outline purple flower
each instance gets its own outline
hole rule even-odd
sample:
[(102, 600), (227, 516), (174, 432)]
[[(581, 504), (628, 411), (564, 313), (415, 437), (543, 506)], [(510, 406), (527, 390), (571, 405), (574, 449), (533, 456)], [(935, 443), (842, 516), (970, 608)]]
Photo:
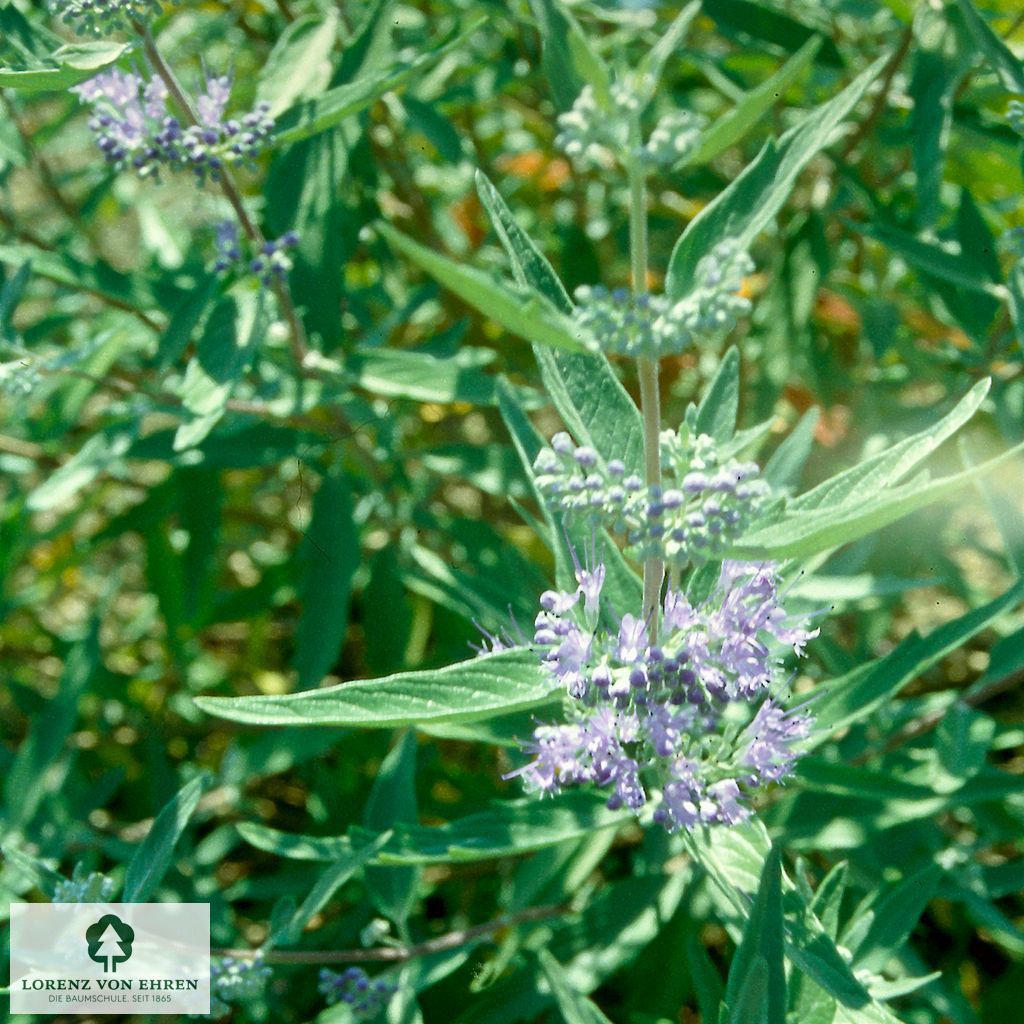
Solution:
[(325, 997), (328, 1004), (344, 1003), (349, 1006), (356, 1021), (368, 1021), (378, 1016), (386, 1007), (397, 990), (398, 985), (383, 978), (371, 979), (362, 968), (350, 967), (339, 973), (324, 967), (319, 973), (319, 990)]
[(647, 647), (648, 641), (647, 624), (628, 613), (622, 618), (618, 635), (618, 643), (616, 651), (616, 657), (625, 664), (632, 664), (639, 660)]
[(742, 754), (742, 762), (751, 768), (756, 782), (777, 782), (791, 771), (798, 756), (796, 746), (809, 735), (811, 723), (809, 716), (793, 712), (788, 713), (769, 698), (760, 706), (754, 718), (742, 733), (739, 741), (746, 746)]
[[(549, 591), (542, 595), (533, 644), (547, 670), (567, 688), (567, 722), (539, 726), (523, 748), (532, 760), (510, 775), (522, 776), (529, 791), (551, 794), (569, 786), (590, 784), (608, 791), (608, 807), (638, 810), (652, 794), (659, 795), (653, 818), (670, 831), (702, 824), (734, 824), (750, 815), (749, 792), (785, 777), (796, 760), (798, 743), (811, 728), (808, 715), (785, 712), (769, 695), (779, 689), (782, 645), (798, 649), (817, 632), (784, 611), (773, 565), (732, 562), (723, 564), (717, 586), (699, 604), (672, 588), (666, 593), (659, 644), (652, 646), (647, 624), (630, 610), (621, 615), (618, 630), (600, 624), (618, 617), (618, 608), (602, 610), (604, 567), (577, 571), (578, 590), (572, 593)], [(748, 726), (737, 730), (734, 703), (747, 706)]]

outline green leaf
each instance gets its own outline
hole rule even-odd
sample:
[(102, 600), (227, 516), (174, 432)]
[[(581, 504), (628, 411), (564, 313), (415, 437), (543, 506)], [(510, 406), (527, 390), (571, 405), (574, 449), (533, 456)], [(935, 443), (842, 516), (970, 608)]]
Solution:
[(744, 137), (750, 129), (762, 122), (766, 113), (778, 102), (785, 92), (813, 62), (822, 44), (822, 36), (813, 36), (788, 61), (766, 80), (745, 94), (733, 109), (715, 120), (702, 134), (700, 145), (688, 162), (694, 164), (706, 164), (724, 150)]
[(813, 448), (815, 431), (819, 417), (819, 409), (811, 408), (800, 419), (796, 425), (775, 451), (766, 464), (764, 470), (764, 477), (775, 489), (795, 488), (799, 483), (802, 472)]
[(145, 838), (136, 850), (127, 866), (122, 897), (124, 902), (146, 902), (169, 869), (174, 849), (197, 806), (203, 792), (210, 780), (210, 775), (203, 773), (185, 785), (178, 793), (159, 813)]
[[(929, 864), (910, 876), (873, 894), (864, 905), (855, 912), (843, 936), (843, 945), (852, 950), (855, 968), (880, 972), (892, 958), (898, 955), (923, 912), (935, 894), (943, 869), (936, 864)], [(851, 936), (860, 933), (860, 939), (855, 942), (851, 941)]]
[(538, 953), (538, 958), (559, 1012), (565, 1024), (612, 1024), (609, 1020), (593, 1002), (584, 994), (576, 990), (562, 966), (547, 949), (541, 949)]
[(64, 91), (94, 76), (99, 70), (112, 64), (128, 49), (127, 44), (106, 41), (70, 43), (62, 46), (47, 59), (21, 67), (0, 67), (0, 87), (9, 88), (28, 93), (55, 91)]
[(666, 290), (671, 297), (680, 298), (692, 290), (697, 262), (719, 242), (731, 236), (746, 248), (774, 218), (790, 194), (800, 173), (813, 157), (830, 142), (837, 128), (853, 109), (882, 67), (886, 57), (877, 60), (838, 95), (812, 112), (782, 136), (778, 143), (768, 142), (754, 161), (717, 197), (692, 220), (674, 248), (670, 261)]
[(49, 769), (64, 751), (65, 744), (78, 718), (78, 702), (101, 665), (99, 638), (99, 620), (92, 620), (86, 637), (68, 651), (59, 688), (44, 708), (34, 716), (27, 738), (19, 746), (12, 762), (6, 771), (3, 787), (4, 803), (3, 813), (4, 833), (10, 833), (20, 829), (29, 823), (53, 785), (48, 779)]
[(367, 845), (343, 852), (321, 875), (304, 901), (291, 916), (279, 922), (272, 929), (264, 948), (268, 949), (274, 946), (289, 945), (298, 942), (307, 923), (327, 905), (339, 889), (354, 875), (357, 870), (371, 860), (389, 840), (391, 833), (384, 833)]
[[(590, 445), (606, 460), (619, 457), (632, 472), (641, 471), (643, 454), (643, 429), (639, 412), (605, 357), (600, 354), (585, 355), (550, 351), (535, 345), (534, 349), (548, 393), (565, 424), (580, 444)], [(572, 312), (572, 303), (549, 263), (526, 233), (520, 228), (498, 192), (481, 171), (476, 176), (478, 191), (512, 263), (518, 280), (538, 291), (565, 313)]]
[(341, 85), (314, 99), (302, 101), (288, 108), (276, 121), (275, 143), (282, 145), (289, 145), (329, 130), (347, 118), (366, 109), (388, 92), (398, 89), (417, 74), (427, 69), (458, 47), (478, 27), (474, 24), (464, 34), (432, 49), (406, 64)]
[[(600, 829), (618, 827), (634, 819), (629, 812), (608, 810), (601, 795), (579, 791), (563, 793), (544, 802), (533, 798), (494, 804), (493, 809), (470, 815), (439, 826), (425, 826), (396, 823), (391, 828), (392, 837), (370, 863), (376, 865), (405, 866), (438, 863), (460, 863), (520, 855), (585, 837)], [(369, 834), (365, 829), (354, 827), (345, 836), (323, 837), (286, 833), (251, 823), (237, 826), (244, 839), (257, 848), (290, 859), (310, 861), (332, 861), (365, 841)]]
[(992, 30), (974, 6), (971, 0), (957, 0), (967, 26), (975, 41), (993, 70), (997, 73), (1004, 88), (1011, 93), (1024, 94), (1024, 65)]
[(257, 93), (258, 99), (270, 103), (270, 114), (275, 117), (297, 101), (311, 98), (324, 90), (331, 78), (330, 58), (336, 40), (339, 21), (336, 11), (328, 11), (327, 15), (312, 15), (299, 18), (289, 24), (277, 40), (260, 72)]
[(945, 247), (937, 241), (922, 239), (881, 221), (876, 220), (869, 224), (850, 222), (850, 226), (864, 234), (881, 242), (906, 259), (911, 265), (952, 285), (999, 299), (1005, 298), (1005, 289), (994, 282), (984, 269), (964, 258), (960, 253)]
[[(749, 912), (748, 895), (756, 891), (771, 844), (763, 824), (755, 821), (728, 829), (713, 829), (688, 834), (683, 838), (688, 848), (726, 899), (733, 912), (745, 920)], [(831, 938), (797, 892), (791, 891), (783, 898), (796, 911), (785, 919), (785, 951), (790, 960), (824, 990), (846, 1006), (861, 1007), (869, 1004), (869, 996), (863, 985), (857, 980)], [(792, 884), (783, 876), (783, 886)]]
[(324, 478), (314, 498), (311, 517), (299, 555), (300, 569), (299, 596), (302, 607), (295, 642), (295, 664), (301, 689), (317, 685), (336, 663), (348, 630), (348, 610), (353, 576), (360, 563), (359, 534), (353, 519), (352, 499), (344, 475), (334, 472)]
[(9, 841), (5, 841), (0, 849), (7, 868), (24, 876), (46, 896), (52, 898), (57, 886), (65, 881), (64, 877), (37, 858), (26, 853)]
[(570, 315), (575, 307), (573, 303), (550, 263), (529, 236), (517, 223), (511, 211), (490, 179), (479, 168), (475, 173), (475, 183), (478, 194), (509, 257), (517, 282), (526, 287), (531, 287), (551, 301), (559, 311)]
[(766, 4), (749, 0), (703, 0), (703, 12), (715, 22), (726, 34), (739, 33), (741, 37), (762, 41), (790, 52), (796, 51), (815, 35), (822, 39), (822, 62), (842, 68), (844, 61), (831, 39), (819, 35), (816, 30)]
[(512, 333), (530, 342), (574, 352), (586, 351), (578, 328), (548, 300), (538, 293), (526, 291), (498, 281), (473, 267), (464, 266), (421, 245), (386, 223), (377, 225), (378, 232), (397, 250), (465, 302)]
[(750, 558), (802, 558), (838, 547), (871, 533), (923, 507), (952, 495), (984, 474), (991, 472), (1024, 452), (1024, 443), (982, 464), (935, 481), (923, 479), (863, 499), (859, 502), (846, 501), (840, 506), (793, 514), (788, 511), (778, 521), (743, 536), (731, 549), (734, 556)]
[(858, 668), (847, 676), (821, 687), (814, 704), (815, 726), (810, 742), (814, 747), (824, 741), (831, 733), (866, 718), (939, 660), (958, 648), (1000, 616), (1016, 607), (1024, 598), (1024, 580), (993, 601), (935, 629), (925, 638), (915, 634), (903, 641), (889, 654), (872, 664)]
[(177, 392), (185, 409), (195, 417), (178, 428), (174, 442), (175, 451), (190, 449), (204, 440), (226, 411), (228, 400), (237, 384), (249, 370), (264, 334), (265, 324), (261, 292), (241, 293), (238, 299), (229, 298), (218, 304), (212, 312)]
[[(730, 1009), (727, 1018), (728, 1024), (745, 1024), (749, 1021), (759, 1020), (766, 1024), (785, 1024), (786, 1000), (786, 984), (783, 954), (783, 923), (781, 869), (781, 853), (778, 847), (773, 847), (765, 860), (758, 889), (739, 945), (734, 955), (727, 980), (725, 1002)], [(755, 1017), (750, 1016), (750, 998), (743, 995), (754, 976), (763, 976), (757, 987), (761, 997), (755, 1004), (761, 1012)]]
[(224, 697), (197, 697), (194, 702), (203, 710), (221, 718), (258, 725), (326, 725), (374, 728), (407, 726), (438, 721), (472, 721), (543, 703), (560, 688), (529, 651), (518, 649), (472, 659), (440, 669), (402, 673), (374, 680), (353, 681), (313, 691), (280, 696)]
[(542, 66), (558, 108), (567, 111), (586, 84), (591, 84), (599, 103), (607, 105), (610, 97), (610, 73), (606, 65), (593, 49), (575, 19), (558, 0), (530, 0), (530, 8), (537, 21), (542, 45)]
[(736, 431), (739, 403), (740, 381), (740, 359), (738, 349), (733, 346), (726, 352), (719, 365), (718, 369), (697, 410), (696, 428), (699, 433), (708, 434), (721, 444), (728, 442)]
[(494, 379), (480, 369), (480, 349), (462, 347), (451, 357), (441, 358), (425, 352), (389, 348), (355, 352), (346, 360), (345, 370), (353, 374), (355, 385), (380, 396), (410, 399), (414, 401), (439, 403), (464, 402), (479, 406), (495, 405)]
[[(369, 831), (382, 833), (398, 824), (415, 826), (418, 818), (415, 784), (417, 742), (415, 732), (410, 730), (403, 733), (385, 759), (374, 781), (363, 816), (363, 823)], [(393, 921), (401, 923), (407, 919), (416, 896), (420, 873), (415, 867), (402, 868), (398, 867), (389, 868), (367, 867), (366, 872), (366, 888), (371, 899), (378, 911)]]
[(881, 489), (902, 479), (970, 419), (981, 406), (989, 391), (991, 383), (989, 379), (984, 379), (973, 386), (951, 411), (925, 429), (899, 442), (887, 445), (884, 450), (860, 462), (855, 466), (830, 478), (809, 491), (794, 498), (788, 506), (790, 510), (833, 507), (846, 503), (858, 503), (878, 493)]
[(701, 0), (693, 0), (683, 8), (641, 61), (638, 70), (638, 77), (644, 88), (652, 93), (656, 90), (668, 61), (675, 54), (682, 44), (694, 19), (701, 11)]
[(47, 511), (67, 501), (92, 482), (102, 473), (119, 464), (128, 453), (137, 437), (138, 422), (112, 427), (95, 434), (70, 458), (29, 494), (27, 501), (28, 508), (33, 511)]

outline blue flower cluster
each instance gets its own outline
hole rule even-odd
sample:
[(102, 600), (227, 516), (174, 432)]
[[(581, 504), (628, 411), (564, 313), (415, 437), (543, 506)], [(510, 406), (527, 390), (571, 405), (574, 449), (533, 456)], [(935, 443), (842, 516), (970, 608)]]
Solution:
[(209, 1017), (221, 1017), (230, 1012), (231, 1004), (258, 997), (263, 991), (272, 971), (259, 955), (251, 959), (238, 959), (231, 957), (216, 957), (212, 959), (210, 968), (211, 986), (211, 1008)]
[(87, 873), (80, 863), (75, 868), (71, 879), (62, 879), (55, 887), (52, 898), (53, 903), (67, 904), (72, 903), (99, 903), (111, 901), (116, 889), (115, 881), (104, 874), (95, 872)]
[(570, 517), (602, 524), (624, 537), (632, 553), (641, 559), (655, 557), (681, 568), (721, 556), (763, 510), (772, 493), (755, 463), (721, 459), (714, 441), (707, 435), (691, 435), (684, 426), (682, 433), (663, 431), (660, 439), (663, 485), (647, 486), (618, 459), (604, 465), (590, 446), (575, 446), (568, 433), (555, 434), (550, 447), (541, 450), (534, 463), (536, 485), (551, 507)]
[(645, 143), (637, 142), (638, 121), (646, 103), (641, 87), (624, 81), (611, 83), (603, 103), (591, 85), (585, 86), (569, 110), (559, 115), (556, 144), (582, 168), (612, 166), (616, 160), (623, 164), (635, 157), (647, 165), (672, 166), (690, 158), (699, 146), (707, 120), (701, 115), (684, 111), (672, 111), (659, 120)]
[(94, 109), (88, 124), (107, 160), (120, 168), (130, 168), (143, 177), (157, 175), (162, 168), (189, 167), (202, 182), (208, 177), (216, 179), (226, 167), (253, 160), (269, 143), (274, 126), (264, 103), (239, 118), (225, 118), (231, 90), (230, 78), (222, 76), (208, 77), (196, 104), (198, 123), (185, 127), (168, 109), (168, 90), (161, 78), (145, 79), (137, 73), (113, 69), (101, 73), (73, 90)]
[(290, 231), (280, 238), (264, 242), (257, 254), (246, 257), (245, 247), (240, 237), (237, 223), (233, 221), (221, 221), (215, 227), (216, 257), (214, 268), (216, 272), (226, 274), (232, 272), (251, 273), (257, 276), (263, 285), (270, 286), (285, 278), (293, 265), (288, 252), (299, 244), (299, 234)]
[[(510, 776), (522, 776), (528, 790), (545, 794), (588, 782), (610, 790), (608, 807), (638, 810), (655, 798), (654, 820), (670, 831), (705, 823), (734, 824), (750, 815), (749, 793), (785, 777), (795, 761), (799, 742), (809, 734), (810, 716), (785, 710), (777, 703), (783, 650), (790, 646), (798, 655), (817, 633), (805, 620), (788, 616), (782, 606), (775, 567), (767, 564), (724, 562), (714, 591), (703, 600), (692, 602), (683, 591), (669, 589), (663, 601), (662, 641), (653, 643), (647, 622), (601, 605), (606, 569), (577, 567), (574, 592), (544, 592), (532, 642), (548, 671), (567, 689), (568, 722), (538, 727), (525, 749), (533, 759)], [(617, 619), (618, 629), (605, 625)]]
[(583, 286), (576, 290), (575, 320), (583, 331), (595, 338), (603, 352), (628, 356), (658, 358), (664, 355), (681, 353), (698, 345), (716, 344), (750, 312), (751, 304), (743, 293), (744, 280), (754, 269), (753, 261), (734, 239), (726, 239), (698, 262), (695, 272), (694, 287), (684, 298), (674, 303), (666, 297), (643, 293), (635, 295), (625, 289), (608, 290), (602, 286)]
[(51, 0), (51, 9), (65, 23), (71, 26), (80, 34), (105, 34), (113, 30), (124, 28), (132, 20), (144, 20), (161, 12), (161, 0)]
[(397, 985), (382, 978), (371, 980), (363, 969), (351, 967), (340, 973), (325, 968), (320, 971), (319, 991), (323, 994), (330, 1006), (340, 1002), (350, 1006), (357, 1020), (368, 1021), (381, 1013), (397, 990)]

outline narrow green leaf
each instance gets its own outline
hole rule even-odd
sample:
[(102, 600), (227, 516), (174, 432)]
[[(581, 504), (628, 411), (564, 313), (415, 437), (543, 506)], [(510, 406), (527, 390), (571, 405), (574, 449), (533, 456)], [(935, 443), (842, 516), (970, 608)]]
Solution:
[(219, 717), (256, 725), (327, 725), (375, 728), (398, 727), (438, 721), (472, 721), (543, 703), (560, 687), (539, 665), (533, 652), (518, 649), (472, 659), (440, 669), (402, 673), (378, 679), (353, 681), (317, 690), (290, 694), (231, 698), (217, 697), (196, 697), (195, 702), (202, 710)]
[(656, 90), (668, 61), (683, 43), (693, 21), (701, 9), (701, 0), (693, 0), (683, 8), (641, 61), (638, 70), (638, 76), (645, 87), (653, 94)]
[(337, 36), (339, 20), (336, 12), (328, 11), (327, 15), (313, 15), (299, 18), (291, 22), (276, 41), (260, 72), (257, 93), (258, 99), (270, 103), (270, 114), (275, 117), (298, 101), (310, 99), (323, 92), (329, 82), (331, 73), (330, 58)]
[(997, 73), (1004, 88), (1011, 93), (1024, 94), (1024, 65), (989, 26), (970, 0), (957, 0), (968, 28), (992, 69)]
[(557, 310), (553, 304), (538, 293), (526, 291), (498, 281), (473, 267), (464, 266), (421, 245), (389, 225), (381, 223), (377, 227), (378, 232), (397, 250), (461, 299), (510, 332), (527, 341), (573, 352), (581, 352), (586, 350), (580, 331), (569, 318)]
[(403, 86), (415, 75), (426, 70), (460, 45), (477, 26), (473, 25), (464, 34), (432, 49), (404, 65), (373, 74), (339, 86), (314, 99), (302, 101), (288, 108), (276, 121), (275, 143), (289, 145), (329, 130), (347, 118), (369, 107), (385, 94)]
[(847, 501), (840, 507), (786, 515), (771, 525), (744, 535), (732, 549), (733, 556), (751, 558), (803, 558), (841, 546), (875, 531), (928, 505), (951, 496), (982, 475), (992, 472), (1024, 452), (1023, 444), (982, 464), (932, 482), (925, 479), (888, 490), (871, 499), (866, 497), (859, 505)]
[(576, 990), (565, 970), (546, 948), (538, 951), (538, 958), (559, 1012), (565, 1024), (612, 1024), (597, 1006), (583, 993)]
[(694, 164), (707, 163), (724, 150), (744, 137), (750, 129), (760, 123), (771, 107), (778, 103), (785, 92), (813, 62), (822, 45), (822, 37), (813, 36), (787, 61), (773, 74), (758, 86), (746, 93), (733, 109), (715, 120), (702, 135), (699, 147), (688, 162)]
[(131, 447), (137, 436), (138, 422), (133, 422), (109, 428), (95, 434), (86, 441), (82, 448), (31, 492), (27, 500), (28, 508), (33, 511), (46, 511), (66, 502), (100, 475), (120, 463)]
[(3, 787), (4, 802), (2, 819), (5, 833), (10, 833), (28, 824), (53, 786), (47, 782), (47, 774), (52, 764), (60, 757), (78, 716), (78, 702), (101, 664), (99, 640), (99, 620), (92, 620), (86, 637), (68, 650), (58, 691), (33, 719), (27, 738), (18, 748), (13, 760), (6, 772)]
[(226, 411), (228, 400), (236, 386), (251, 366), (264, 333), (265, 319), (263, 312), (262, 292), (240, 294), (238, 299), (227, 299), (217, 305), (211, 314), (197, 347), (195, 356), (189, 362), (178, 391), (184, 408), (196, 418), (181, 425), (175, 435), (174, 446), (176, 451), (186, 450), (203, 441)]
[[(409, 730), (402, 734), (383, 762), (374, 781), (363, 816), (363, 823), (370, 831), (382, 833), (396, 825), (416, 825), (418, 816), (415, 786), (417, 741), (415, 731)], [(407, 919), (416, 895), (420, 874), (416, 867), (397, 867), (389, 868), (367, 867), (366, 872), (366, 888), (377, 910), (393, 921), (402, 923)]]
[(384, 833), (365, 846), (347, 851), (338, 857), (319, 877), (307, 897), (291, 916), (277, 923), (272, 929), (264, 948), (293, 944), (298, 942), (307, 923), (327, 905), (339, 889), (354, 875), (357, 870), (371, 860), (390, 839), (390, 833)]
[(146, 902), (169, 869), (174, 849), (197, 806), (203, 792), (211, 777), (205, 773), (188, 782), (178, 793), (159, 813), (145, 838), (137, 848), (127, 867), (123, 889), (123, 902)]
[(738, 350), (734, 345), (726, 352), (719, 365), (718, 369), (697, 410), (696, 426), (699, 433), (708, 434), (720, 444), (728, 442), (736, 431), (740, 388), (740, 359)]
[[(854, 964), (856, 968), (880, 972), (892, 957), (898, 955), (923, 912), (935, 894), (943, 869), (936, 864), (930, 864), (894, 885), (890, 885), (872, 896), (867, 905), (854, 914), (851, 924), (843, 938), (843, 944), (852, 950)], [(852, 945), (849, 939), (850, 929), (856, 928), (862, 918), (869, 921), (859, 941)]]
[[(370, 863), (374, 865), (406, 866), (436, 863), (459, 863), (519, 855), (585, 837), (600, 829), (619, 827), (633, 819), (628, 812), (608, 810), (601, 795), (579, 791), (565, 793), (542, 802), (532, 798), (495, 804), (492, 809), (467, 816), (439, 826), (425, 826), (396, 823), (391, 828), (392, 837)], [(346, 836), (324, 837), (286, 833), (251, 823), (237, 826), (244, 839), (257, 848), (289, 859), (329, 862), (362, 845), (370, 834), (364, 829), (354, 826)]]
[(302, 606), (295, 642), (295, 664), (300, 688), (316, 686), (337, 662), (348, 628), (348, 610), (353, 576), (360, 563), (359, 533), (353, 519), (352, 499), (343, 473), (331, 473), (324, 478), (314, 498), (311, 517), (299, 554), (300, 571), (299, 596)]
[(981, 268), (935, 240), (923, 239), (876, 219), (869, 224), (849, 222), (851, 227), (863, 234), (884, 244), (916, 268), (957, 287), (1002, 300), (1005, 296), (1005, 289), (992, 281), (991, 277)]
[[(765, 860), (758, 889), (739, 945), (734, 955), (726, 984), (725, 1001), (730, 1010), (727, 1020), (732, 1024), (744, 1024), (757, 1018), (767, 1024), (785, 1024), (786, 1002), (786, 983), (784, 965), (781, 853), (778, 847), (773, 847)], [(749, 1014), (749, 999), (741, 997), (752, 976), (758, 974), (758, 964), (763, 968), (764, 976), (762, 1009), (764, 1015), (753, 1019)]]
[(99, 70), (112, 64), (127, 50), (127, 44), (106, 41), (72, 43), (60, 47), (48, 59), (21, 67), (0, 67), (0, 86), (28, 93), (55, 91), (64, 91), (94, 76)]
[(591, 85), (599, 102), (607, 104), (610, 93), (610, 71), (590, 45), (578, 23), (559, 0), (530, 0), (530, 8), (537, 21), (542, 44), (542, 66), (558, 108), (563, 111), (570, 107), (585, 85)]
[(848, 116), (887, 60), (883, 55), (833, 99), (809, 113), (803, 120), (784, 134), (778, 143), (769, 142), (754, 161), (717, 197), (692, 220), (672, 252), (665, 292), (675, 298), (683, 297), (692, 289), (697, 261), (725, 238), (734, 237), (741, 245), (748, 246), (773, 219), (788, 198), (800, 173), (812, 158), (830, 142), (837, 128)]
[(991, 602), (939, 627), (923, 638), (915, 634), (903, 641), (885, 657), (821, 688), (814, 705), (815, 730), (810, 741), (812, 745), (819, 745), (833, 732), (866, 718), (904, 687), (949, 653), (958, 648), (1000, 616), (1016, 607), (1024, 598), (1024, 581), (1019, 583)]
[(808, 410), (771, 456), (764, 468), (764, 478), (776, 489), (798, 487), (801, 474), (813, 448), (815, 431), (819, 417), (819, 411), (816, 407)]
[[(639, 412), (605, 357), (600, 354), (579, 354), (551, 351), (535, 345), (534, 350), (549, 395), (565, 424), (580, 444), (590, 445), (605, 459), (620, 458), (631, 471), (638, 472), (642, 466), (643, 430)], [(547, 260), (529, 237), (519, 226), (498, 192), (482, 172), (477, 172), (477, 187), (516, 272), (517, 279), (544, 295), (563, 313), (571, 313), (572, 303)]]

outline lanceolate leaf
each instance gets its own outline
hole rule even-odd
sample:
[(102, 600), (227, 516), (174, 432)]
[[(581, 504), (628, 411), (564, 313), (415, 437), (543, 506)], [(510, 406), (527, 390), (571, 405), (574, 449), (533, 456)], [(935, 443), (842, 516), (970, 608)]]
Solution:
[(763, 1011), (759, 1019), (766, 1024), (785, 1024), (786, 1010), (786, 984), (783, 957), (783, 920), (780, 852), (777, 847), (770, 851), (764, 863), (759, 886), (740, 944), (734, 955), (729, 974), (725, 996), (730, 1024), (744, 1024), (757, 1018), (750, 1016), (746, 1008), (748, 1001), (741, 997), (751, 976), (761, 975), (759, 1008)]
[(79, 42), (62, 46), (48, 59), (18, 67), (0, 67), (0, 87), (10, 88), (24, 92), (64, 91), (94, 76), (102, 69), (114, 63), (127, 49), (127, 44), (108, 41), (96, 42)]
[(255, 725), (321, 725), (364, 727), (400, 727), (425, 722), (448, 721), (471, 721), (541, 704), (560, 687), (541, 667), (534, 653), (518, 649), (468, 660), (441, 669), (403, 673), (372, 680), (353, 681), (313, 691), (277, 696), (225, 697), (196, 697), (196, 703), (202, 710), (219, 717)]
[(884, 658), (823, 686), (814, 704), (815, 731), (811, 741), (812, 745), (819, 745), (833, 732), (868, 717), (886, 701), (942, 658), (959, 647), (1001, 615), (1015, 608), (1024, 598), (1024, 582), (1019, 582), (1002, 596), (952, 622), (942, 625), (925, 637), (912, 635)]
[(689, 162), (695, 164), (707, 163), (725, 149), (741, 139), (751, 129), (763, 120), (764, 116), (781, 98), (785, 92), (812, 63), (821, 46), (821, 37), (814, 36), (778, 70), (762, 83), (748, 92), (732, 110), (716, 120), (703, 132), (699, 147)]
[(951, 495), (979, 477), (996, 469), (1024, 451), (1024, 443), (983, 464), (932, 482), (924, 480), (893, 488), (859, 504), (848, 502), (838, 507), (786, 515), (771, 525), (744, 535), (732, 550), (735, 555), (748, 558), (790, 558), (805, 557), (843, 545), (881, 528), (927, 505)]
[(747, 247), (774, 218), (790, 194), (800, 173), (814, 155), (829, 143), (837, 127), (846, 119), (880, 70), (886, 57), (876, 61), (835, 98), (810, 113), (776, 143), (770, 141), (744, 172), (691, 222), (673, 250), (665, 289), (672, 297), (680, 297), (688, 293), (692, 286), (697, 262), (719, 242), (728, 237), (734, 238)]
[(970, 0), (957, 0), (965, 21), (979, 48), (992, 68), (998, 75), (1003, 86), (1008, 92), (1024, 94), (1024, 65), (989, 26)]
[(162, 879), (171, 864), (174, 849), (197, 806), (200, 798), (209, 781), (209, 776), (204, 773), (186, 784), (172, 800), (161, 810), (145, 838), (137, 849), (128, 865), (123, 888), (123, 902), (146, 902)]
[(571, 321), (539, 293), (532, 293), (498, 281), (477, 269), (462, 265), (419, 244), (387, 224), (379, 224), (377, 230), (392, 246), (464, 301), (512, 333), (530, 342), (575, 352), (586, 350), (580, 334)]
[[(564, 793), (543, 802), (530, 798), (494, 805), (493, 809), (468, 816), (440, 826), (425, 826), (397, 823), (392, 826), (390, 839), (373, 857), (371, 864), (392, 866), (475, 861), (522, 854), (586, 836), (599, 829), (619, 826), (633, 819), (628, 812), (608, 810), (601, 794), (578, 791)], [(258, 848), (291, 859), (313, 861), (332, 861), (355, 847), (365, 845), (369, 832), (357, 827), (344, 836), (324, 837), (285, 833), (256, 824), (244, 823), (238, 827), (245, 840)]]
[[(642, 466), (643, 430), (639, 412), (605, 357), (597, 353), (581, 354), (554, 352), (535, 345), (534, 350), (551, 400), (578, 443), (592, 446), (604, 459), (619, 458), (631, 469), (638, 472)], [(519, 226), (498, 192), (482, 172), (477, 171), (477, 188), (513, 265), (518, 280), (538, 291), (565, 313), (571, 313), (572, 303), (549, 263), (530, 238)]]

